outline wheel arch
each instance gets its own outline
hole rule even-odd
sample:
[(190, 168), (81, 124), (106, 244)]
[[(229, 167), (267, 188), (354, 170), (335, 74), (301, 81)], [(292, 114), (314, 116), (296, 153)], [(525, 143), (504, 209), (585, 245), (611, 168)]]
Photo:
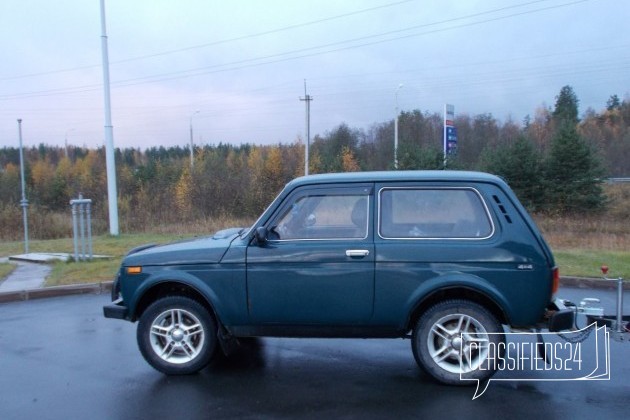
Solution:
[(460, 286), (446, 286), (431, 292), (419, 299), (409, 316), (405, 327), (407, 331), (411, 330), (415, 325), (424, 312), (439, 302), (458, 299), (471, 301), (480, 305), (489, 311), (502, 324), (510, 324), (509, 317), (497, 300), (484, 291), (468, 286), (458, 285)]
[(221, 326), (220, 318), (210, 297), (203, 293), (196, 287), (186, 282), (179, 280), (163, 280), (154, 283), (142, 291), (142, 293), (138, 298), (133, 308), (132, 315), (132, 321), (138, 320), (147, 308), (154, 302), (163, 297), (170, 296), (180, 296), (187, 297), (196, 301), (206, 308), (217, 324)]

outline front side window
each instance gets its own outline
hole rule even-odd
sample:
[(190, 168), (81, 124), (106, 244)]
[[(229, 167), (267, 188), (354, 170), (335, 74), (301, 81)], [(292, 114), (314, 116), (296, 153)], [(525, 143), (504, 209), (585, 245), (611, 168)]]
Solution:
[(291, 203), (272, 228), (273, 239), (280, 240), (313, 240), (336, 239), (366, 239), (368, 231), (369, 196), (356, 194), (334, 195), (319, 194), (301, 196)]
[(415, 239), (479, 239), (491, 237), (494, 229), (486, 207), (477, 191), (467, 188), (390, 188), (381, 190), (379, 198), (379, 233), (382, 238)]

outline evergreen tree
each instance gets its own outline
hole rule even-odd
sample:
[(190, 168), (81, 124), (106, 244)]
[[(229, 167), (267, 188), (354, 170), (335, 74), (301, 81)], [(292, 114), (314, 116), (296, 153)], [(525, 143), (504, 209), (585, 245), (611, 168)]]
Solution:
[(576, 127), (565, 123), (556, 133), (552, 140), (550, 152), (546, 164), (546, 183), (548, 194), (548, 202), (551, 209), (562, 214), (571, 213), (584, 213), (600, 210), (605, 204), (605, 198), (601, 184), (604, 171), (592, 148), (578, 133)]
[(424, 148), (406, 143), (400, 146), (398, 150), (398, 168), (401, 170), (431, 170), (442, 169), (443, 163), (443, 152), (433, 147)]
[(570, 86), (564, 86), (558, 95), (555, 108), (552, 115), (555, 127), (550, 149), (545, 164), (545, 177), (548, 209), (562, 214), (573, 213), (582, 213), (600, 210), (605, 204), (605, 198), (601, 184), (604, 170), (593, 149), (583, 137), (577, 132), (578, 116), (578, 99), (573, 90)]
[(618, 96), (615, 94), (610, 97), (606, 104), (607, 105), (607, 109), (608, 111), (612, 111), (621, 107), (621, 102)]
[(579, 122), (578, 115), (578, 107), (579, 101), (571, 86), (567, 85), (562, 88), (559, 94), (556, 98), (556, 104), (552, 116), (558, 128), (566, 124), (574, 126)]
[(542, 157), (532, 142), (524, 136), (520, 136), (511, 144), (502, 144), (497, 147), (490, 147), (485, 150), (482, 159), (482, 168), (486, 171), (500, 176), (508, 182), (522, 203), (531, 211), (539, 211), (544, 207), (545, 199)]

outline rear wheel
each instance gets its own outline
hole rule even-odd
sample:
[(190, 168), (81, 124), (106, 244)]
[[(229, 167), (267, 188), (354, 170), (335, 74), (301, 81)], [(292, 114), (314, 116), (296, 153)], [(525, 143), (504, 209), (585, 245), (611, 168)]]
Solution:
[(438, 303), (425, 312), (419, 319), (414, 329), (412, 341), (412, 347), (415, 358), (420, 367), (439, 382), (452, 385), (469, 385), (475, 382), (462, 381), (462, 378), (483, 380), (492, 376), (496, 370), (495, 358), (500, 356), (504, 347), (498, 344), (505, 343), (502, 326), (491, 313), (476, 303), (464, 300), (453, 300)]
[(195, 373), (207, 365), (214, 355), (217, 345), (217, 328), (216, 323), (206, 308), (196, 301), (187, 297), (171, 296), (158, 300), (149, 306), (142, 315), (139, 321), (137, 331), (137, 339), (140, 350), (147, 362), (158, 371), (169, 375), (188, 374)]

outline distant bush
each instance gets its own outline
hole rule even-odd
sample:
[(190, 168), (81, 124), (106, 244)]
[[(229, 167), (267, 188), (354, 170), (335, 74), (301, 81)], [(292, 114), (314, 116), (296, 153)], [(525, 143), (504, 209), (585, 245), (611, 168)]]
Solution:
[[(66, 213), (55, 212), (44, 209), (37, 206), (29, 206), (28, 211), (28, 229), (30, 238), (45, 239), (52, 239), (63, 238), (72, 236), (72, 219), (70, 211)], [(14, 241), (24, 239), (23, 222), (23, 215), (22, 208), (15, 205), (4, 205), (0, 210), (0, 236), (3, 240)], [(96, 233), (100, 231), (98, 227), (104, 224), (98, 220), (92, 225), (96, 227)]]

